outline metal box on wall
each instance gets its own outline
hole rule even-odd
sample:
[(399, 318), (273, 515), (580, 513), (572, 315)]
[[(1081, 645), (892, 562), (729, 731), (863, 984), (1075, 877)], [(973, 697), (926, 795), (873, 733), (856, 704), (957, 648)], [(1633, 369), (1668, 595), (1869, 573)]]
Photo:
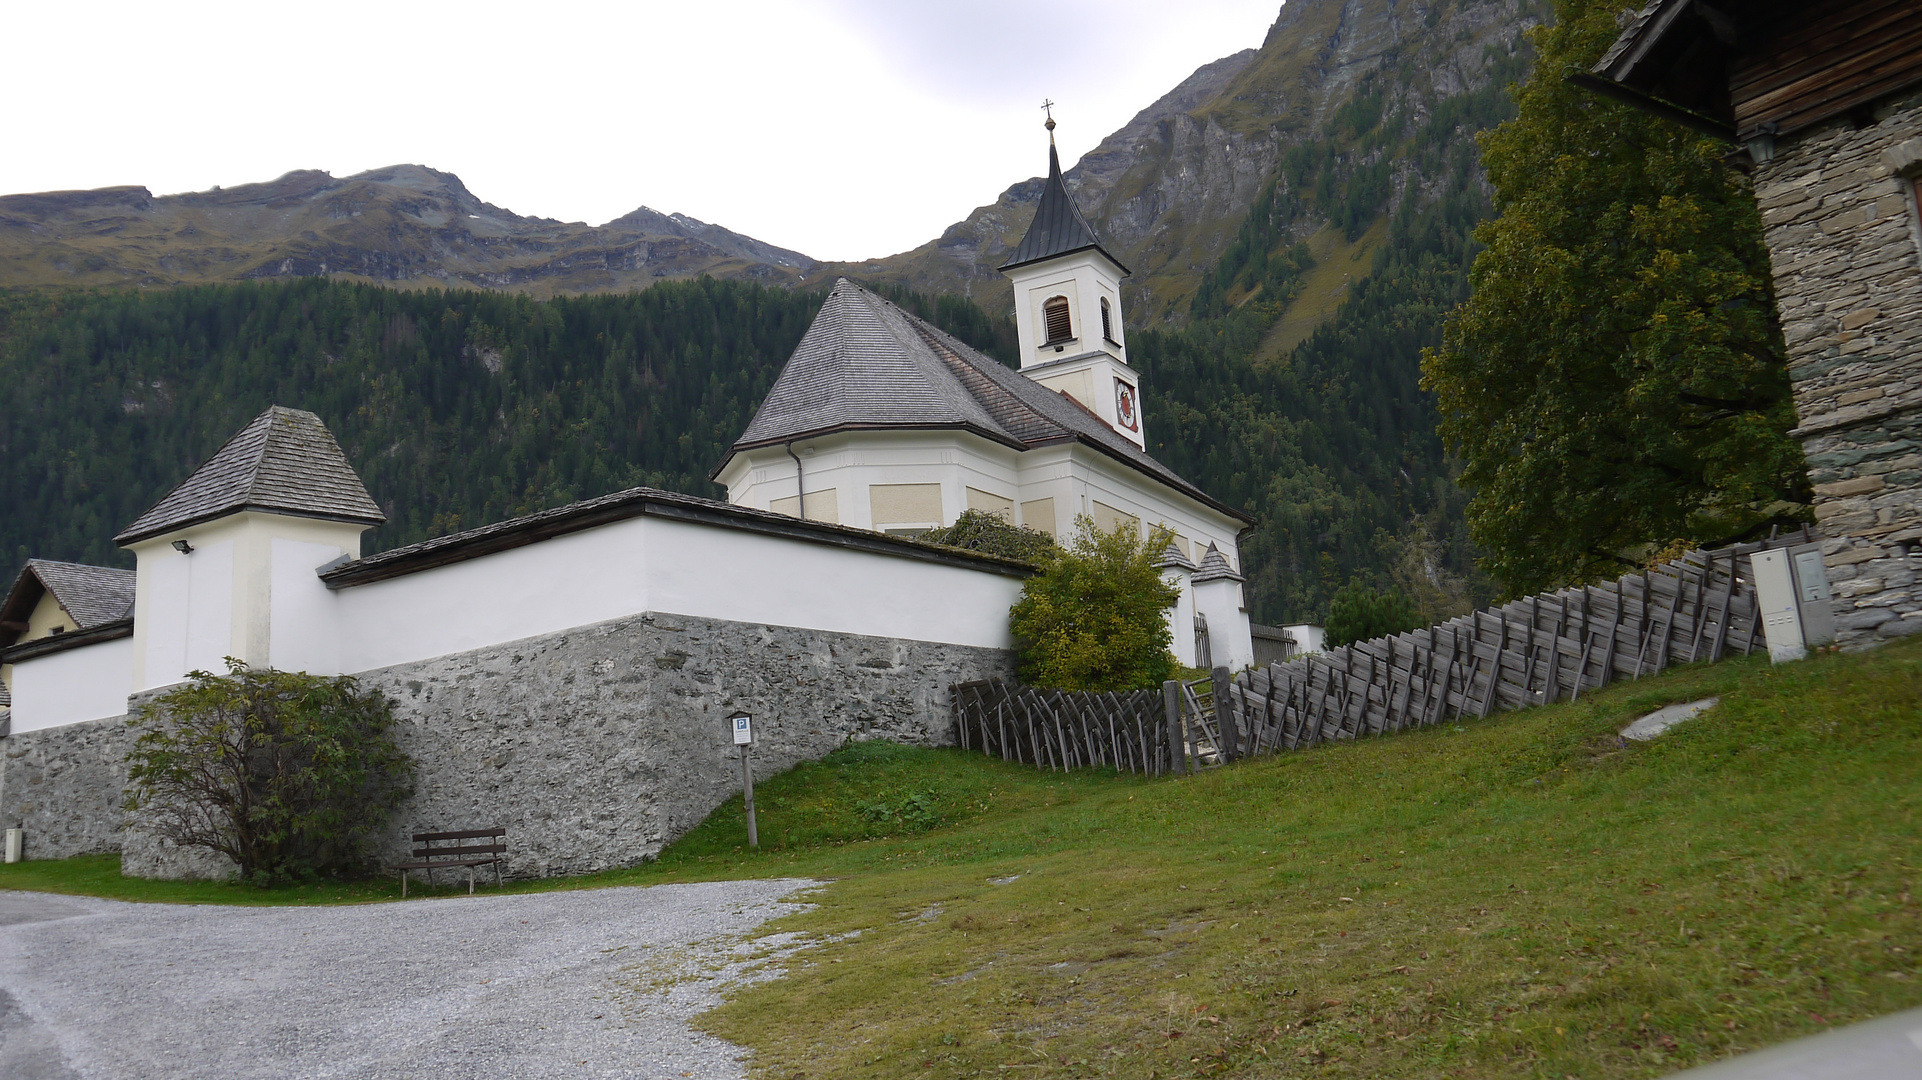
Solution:
[(1811, 647), (1829, 644), (1836, 638), (1832, 598), (1820, 543), (1810, 543), (1788, 548), (1795, 587), (1795, 593), (1804, 643)]
[(1800, 606), (1789, 552), (1786, 548), (1755, 552), (1751, 559), (1756, 588), (1756, 597), (1771, 660), (1778, 663), (1802, 659), (1807, 655), (1800, 613)]
[(1808, 647), (1830, 644), (1836, 636), (1831, 594), (1820, 543), (1811, 543), (1755, 553), (1751, 559), (1758, 603), (1772, 662), (1781, 662), (1804, 658)]

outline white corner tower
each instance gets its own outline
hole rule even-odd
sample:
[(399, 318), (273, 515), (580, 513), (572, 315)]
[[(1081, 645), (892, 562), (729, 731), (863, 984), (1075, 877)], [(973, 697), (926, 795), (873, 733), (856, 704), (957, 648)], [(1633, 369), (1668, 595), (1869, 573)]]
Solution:
[(1130, 271), (1103, 249), (1064, 185), (1052, 133), (1056, 123), (1050, 117), (1049, 171), (1033, 222), (1009, 261), (1000, 268), (1013, 284), (1022, 373), (1035, 381), (1074, 399), (1137, 446), (1145, 448), (1138, 375), (1127, 363), (1119, 284)]

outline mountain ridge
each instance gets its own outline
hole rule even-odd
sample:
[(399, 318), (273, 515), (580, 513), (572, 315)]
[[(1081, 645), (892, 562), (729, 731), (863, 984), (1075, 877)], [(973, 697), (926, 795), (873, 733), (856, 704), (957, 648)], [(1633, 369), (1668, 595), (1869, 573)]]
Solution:
[[(325, 275), (405, 287), (475, 287), (544, 296), (632, 290), (665, 279), (706, 276), (815, 288), (842, 276), (929, 293), (966, 295), (992, 313), (1007, 311), (1012, 294), (997, 269), (1030, 222), (1042, 178), (1019, 180), (924, 244), (884, 258), (826, 262), (685, 215), (661, 213), (645, 206), (598, 226), (518, 214), (473, 196), (458, 176), (419, 165), (395, 165), (339, 178), (318, 170), (296, 170), (267, 182), (160, 197), (138, 186), (0, 196), (0, 286), (156, 286)], [(1136, 270), (1123, 291), (1131, 324), (1141, 327), (1186, 321), (1185, 308), (1289, 150), (1315, 137), (1369, 76), (1395, 66), (1419, 68), (1419, 95), (1428, 106), (1475, 89), (1489, 78), (1491, 45), (1512, 51), (1514, 36), (1533, 21), (1531, 0), (1289, 0), (1260, 44), (1202, 65), (1080, 158), (1065, 174), (1082, 210), (1115, 253)], [(1303, 240), (1323, 223), (1311, 212), (1294, 231)]]
[(600, 226), (522, 215), (479, 199), (456, 174), (404, 163), (337, 178), (322, 170), (294, 170), (270, 181), (157, 197), (142, 185), (0, 196), (0, 286), (162, 286), (281, 277), (340, 276), (399, 286), (465, 286), (539, 295), (625, 290), (698, 274), (790, 284), (818, 263), (809, 257), (687, 216), (664, 214), (644, 206)]
[[(1287, 152), (1318, 139), (1360, 87), (1377, 75), (1394, 75), (1410, 122), (1419, 124), (1450, 100), (1485, 87), (1526, 28), (1541, 20), (1540, 3), (1525, 0), (1289, 0), (1259, 47), (1206, 64), (1063, 172), (1069, 189), (1110, 250), (1136, 271), (1123, 288), (1131, 326), (1185, 323), (1185, 305), (1231, 242), (1257, 196), (1275, 177)], [(994, 313), (1009, 309), (1013, 293), (996, 269), (1031, 221), (1042, 179), (1036, 176), (1013, 185), (926, 244), (894, 256), (852, 263), (825, 263), (807, 276), (811, 285), (841, 274), (927, 292), (964, 294)], [(1291, 237), (1305, 240), (1329, 220), (1312, 206)]]

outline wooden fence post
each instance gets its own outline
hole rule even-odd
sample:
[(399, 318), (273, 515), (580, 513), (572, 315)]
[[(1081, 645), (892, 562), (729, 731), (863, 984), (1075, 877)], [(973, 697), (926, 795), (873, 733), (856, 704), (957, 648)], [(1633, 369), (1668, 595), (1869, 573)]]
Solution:
[(1225, 667), (1214, 667), (1211, 674), (1213, 704), (1222, 745), (1219, 749), (1224, 763), (1240, 757), (1238, 726), (1232, 705), (1232, 685), (1229, 670)]
[(1170, 680), (1163, 683), (1163, 695), (1169, 751), (1169, 774), (1180, 775), (1186, 772), (1185, 750), (1182, 736), (1180, 686), (1179, 682)]

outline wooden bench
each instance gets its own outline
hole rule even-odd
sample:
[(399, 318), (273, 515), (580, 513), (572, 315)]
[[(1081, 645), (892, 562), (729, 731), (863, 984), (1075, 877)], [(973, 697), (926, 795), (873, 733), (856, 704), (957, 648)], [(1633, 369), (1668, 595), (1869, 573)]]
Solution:
[[(504, 860), (506, 828), (492, 828), (444, 832), (413, 833), (411, 839), (417, 845), (412, 852), (413, 859), (395, 866), (401, 876), (403, 899), (407, 894), (409, 870), (419, 869), (424, 870), (431, 885), (433, 870), (444, 868), (467, 868), (470, 896), (474, 893), (476, 869), (491, 864), (495, 869), (498, 886), (501, 882), (501, 865)], [(467, 843), (483, 839), (485, 843)]]

